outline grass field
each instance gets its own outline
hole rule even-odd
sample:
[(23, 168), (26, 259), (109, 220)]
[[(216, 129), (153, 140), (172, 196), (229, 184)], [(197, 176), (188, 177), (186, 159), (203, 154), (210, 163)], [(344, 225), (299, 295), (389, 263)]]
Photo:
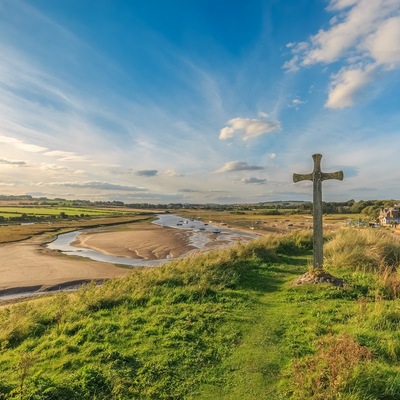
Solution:
[(27, 215), (28, 216), (57, 216), (64, 212), (66, 216), (76, 216), (78, 217), (82, 215), (87, 216), (112, 216), (121, 215), (132, 214), (132, 212), (125, 210), (115, 209), (95, 208), (89, 207), (85, 208), (79, 207), (57, 207), (52, 206), (47, 207), (27, 206), (22, 207), (10, 206), (0, 206), (0, 216), (6, 217)]
[[(312, 214), (290, 214), (289, 209), (287, 214), (277, 215), (267, 215), (261, 210), (233, 212), (226, 211), (192, 210), (179, 210), (178, 214), (188, 218), (200, 219), (206, 222), (210, 221), (217, 224), (223, 224), (223, 226), (231, 227), (248, 230), (253, 230), (260, 234), (274, 232), (278, 232), (282, 233), (294, 229), (306, 229), (312, 227)], [(345, 226), (347, 221), (360, 218), (360, 214), (331, 214), (324, 216), (325, 230), (334, 229)]]
[[(400, 398), (400, 280), (397, 270), (400, 259), (400, 243), (387, 232), (351, 229), (336, 231), (328, 243), (326, 265), (329, 272), (346, 280), (343, 288), (326, 285), (292, 286), (293, 279), (309, 269), (311, 238), (310, 232), (299, 231), (284, 235), (273, 235), (229, 248), (191, 257), (154, 269), (135, 270), (128, 278), (107, 282), (102, 287), (89, 286), (71, 295), (64, 294), (5, 307), (0, 311), (0, 391), (5, 399), (120, 399), (227, 399), (370, 400), (377, 399), (394, 400)], [(353, 257), (343, 257), (350, 252)]]

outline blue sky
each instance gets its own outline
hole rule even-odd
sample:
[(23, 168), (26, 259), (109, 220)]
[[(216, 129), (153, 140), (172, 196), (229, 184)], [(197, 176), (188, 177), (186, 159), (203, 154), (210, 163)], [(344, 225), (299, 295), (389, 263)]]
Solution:
[(323, 187), (324, 199), (332, 201), (400, 198), (400, 0), (189, 0), (0, 0), (0, 189), (2, 194), (30, 194), (38, 196), (159, 203), (179, 202), (198, 203), (235, 203), (281, 200), (312, 200), (311, 182), (292, 183), (292, 173), (311, 173), (313, 153), (323, 153), (322, 169), (327, 172), (343, 169), (345, 181), (325, 181)]

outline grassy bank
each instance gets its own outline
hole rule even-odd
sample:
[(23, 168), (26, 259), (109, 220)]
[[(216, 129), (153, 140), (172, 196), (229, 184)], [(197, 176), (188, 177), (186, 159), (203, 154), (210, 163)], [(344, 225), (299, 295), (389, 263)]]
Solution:
[[(397, 269), (399, 245), (388, 235), (382, 234), (373, 256), (367, 255), (368, 267), (359, 259), (371, 242), (378, 243), (378, 238), (365, 237), (371, 232), (354, 230), (349, 234), (337, 233), (327, 245), (327, 267), (332, 274), (345, 278), (346, 284), (342, 289), (326, 285), (292, 286), (293, 279), (307, 270), (310, 256), (311, 238), (310, 233), (298, 232), (283, 236), (270, 236), (250, 243), (187, 258), (158, 268), (135, 271), (126, 279), (110, 281), (101, 287), (89, 286), (72, 295), (60, 295), (47, 299), (39, 299), (2, 308), (0, 316), (0, 398), (10, 399), (328, 399), (368, 400), (400, 398), (400, 303), (397, 297)], [(352, 259), (343, 256), (357, 245), (361, 247)], [(338, 262), (340, 252), (344, 261)]]

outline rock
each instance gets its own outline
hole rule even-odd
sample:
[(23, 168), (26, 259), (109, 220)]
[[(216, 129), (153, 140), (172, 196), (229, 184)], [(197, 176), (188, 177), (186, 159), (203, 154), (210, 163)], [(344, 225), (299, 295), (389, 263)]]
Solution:
[(344, 282), (341, 278), (337, 278), (323, 270), (312, 270), (314, 271), (309, 271), (296, 279), (293, 284), (295, 285), (308, 284), (313, 284), (328, 283), (338, 287), (343, 287)]

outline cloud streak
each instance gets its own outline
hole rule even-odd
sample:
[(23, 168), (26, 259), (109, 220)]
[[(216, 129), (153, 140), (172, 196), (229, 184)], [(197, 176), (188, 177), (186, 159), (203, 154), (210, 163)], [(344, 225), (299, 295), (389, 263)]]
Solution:
[(215, 173), (220, 173), (248, 171), (262, 170), (266, 168), (260, 166), (250, 165), (246, 162), (235, 161), (231, 161), (224, 164), (222, 167), (215, 171)]
[(68, 188), (91, 189), (100, 190), (117, 191), (140, 192), (146, 190), (146, 188), (114, 184), (113, 183), (96, 181), (86, 181), (84, 182), (49, 182), (51, 183), (41, 182), (36, 185), (39, 186), (62, 187)]
[(245, 184), (254, 184), (258, 185), (265, 184), (267, 181), (267, 179), (261, 179), (253, 177), (249, 177), (251, 178), (243, 178), (237, 181)]

